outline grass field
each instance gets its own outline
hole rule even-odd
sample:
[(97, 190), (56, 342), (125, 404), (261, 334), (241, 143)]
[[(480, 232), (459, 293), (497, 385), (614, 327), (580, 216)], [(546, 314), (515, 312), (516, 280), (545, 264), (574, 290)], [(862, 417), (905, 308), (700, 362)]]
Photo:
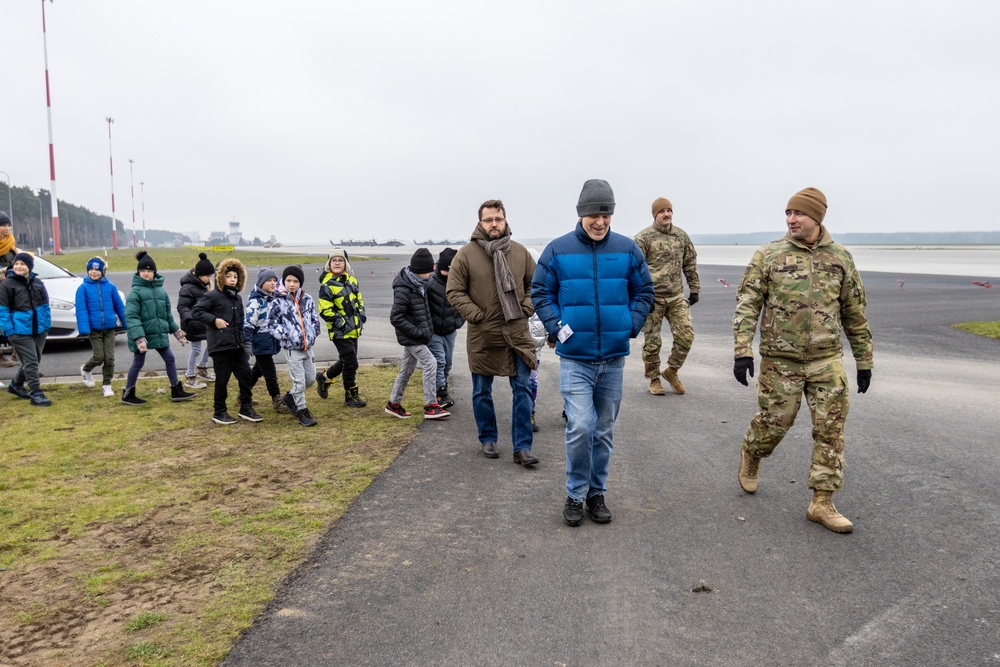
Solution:
[(171, 404), (167, 379), (142, 379), (138, 394), (151, 401), (147, 407), (128, 407), (80, 384), (45, 386), (54, 406), (40, 409), (3, 392), (6, 437), (0, 443), (0, 652), (0, 665), (216, 665), (273, 595), (277, 584), (296, 566), (349, 505), (412, 439), (420, 419), (400, 420), (383, 415), (381, 397), (388, 396), (397, 368), (367, 365), (359, 370), (359, 383), (370, 405), (359, 410), (344, 407), (339, 384), (331, 386), (330, 399), (323, 401), (311, 390), (306, 399), (320, 426), (303, 429), (289, 414), (275, 414), (261, 382), (255, 394), (265, 421), (224, 426), (212, 424), (212, 384), (191, 401)]
[(972, 333), (1000, 340), (1000, 320), (993, 322), (972, 322), (960, 323), (953, 325), (956, 328)]

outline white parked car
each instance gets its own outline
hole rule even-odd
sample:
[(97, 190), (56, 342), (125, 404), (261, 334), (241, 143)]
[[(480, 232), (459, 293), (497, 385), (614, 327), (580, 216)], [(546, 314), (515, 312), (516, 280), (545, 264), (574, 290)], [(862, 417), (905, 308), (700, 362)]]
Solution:
[[(81, 337), (77, 328), (75, 302), (77, 289), (83, 283), (83, 279), (48, 261), (43, 257), (35, 256), (34, 261), (34, 272), (43, 280), (49, 295), (52, 325), (46, 340), (73, 340)], [(124, 294), (119, 290), (123, 303), (125, 299)]]

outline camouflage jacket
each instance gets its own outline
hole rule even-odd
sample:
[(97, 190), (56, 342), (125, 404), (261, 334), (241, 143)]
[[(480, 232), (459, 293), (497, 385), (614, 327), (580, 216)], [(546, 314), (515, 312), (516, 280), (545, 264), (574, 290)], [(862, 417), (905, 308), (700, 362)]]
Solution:
[(813, 249), (788, 237), (766, 244), (756, 251), (746, 269), (737, 292), (737, 305), (733, 321), (736, 358), (752, 356), (752, 344), (757, 324), (760, 318), (760, 354), (764, 357), (779, 357), (805, 362), (842, 355), (841, 327), (846, 334), (859, 369), (871, 369), (873, 365), (872, 338), (865, 312), (866, 300), (863, 286), (851, 254), (842, 246), (834, 242), (823, 227), (820, 239)]
[(645, 257), (653, 280), (654, 292), (657, 297), (668, 298), (683, 294), (682, 274), (686, 277), (690, 292), (700, 293), (700, 284), (696, 266), (697, 256), (693, 243), (685, 232), (674, 224), (667, 229), (650, 226), (640, 231), (634, 239)]

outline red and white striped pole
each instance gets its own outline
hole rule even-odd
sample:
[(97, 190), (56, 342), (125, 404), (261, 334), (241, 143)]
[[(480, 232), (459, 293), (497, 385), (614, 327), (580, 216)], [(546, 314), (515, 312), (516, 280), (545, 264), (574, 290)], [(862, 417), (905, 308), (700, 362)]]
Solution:
[(117, 231), (115, 217), (115, 198), (114, 189), (113, 166), (113, 156), (111, 134), (111, 126), (115, 120), (111, 117), (105, 117), (108, 124), (109, 144), (109, 161), (111, 181), (111, 203), (112, 241), (113, 249), (118, 249), (117, 240)]
[(132, 215), (133, 237), (133, 248), (136, 248), (136, 226), (134, 200), (134, 191), (133, 168), (134, 159), (128, 159), (130, 167), (130, 179), (131, 199)]
[(61, 254), (61, 249), (58, 212), (58, 202), (56, 190), (56, 182), (52, 123), (51, 100), (47, 53), (47, 38), (44, 6), (45, 0), (42, 1), (43, 45), (44, 53), (45, 75), (48, 126), (50, 174), (51, 185), (50, 190), (50, 202), (52, 219), (53, 249), (54, 254)]

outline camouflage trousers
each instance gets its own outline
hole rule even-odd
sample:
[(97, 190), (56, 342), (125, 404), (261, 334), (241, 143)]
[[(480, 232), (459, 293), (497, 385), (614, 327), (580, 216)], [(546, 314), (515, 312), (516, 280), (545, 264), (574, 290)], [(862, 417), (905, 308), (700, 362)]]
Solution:
[(761, 458), (769, 456), (781, 441), (795, 420), (804, 392), (812, 420), (813, 449), (807, 485), (812, 489), (836, 491), (842, 487), (844, 460), (844, 428), (849, 409), (849, 389), (841, 357), (836, 357), (807, 363), (801, 363), (779, 358), (762, 358), (758, 379), (758, 409), (742, 442), (742, 449), (750, 456)]
[(663, 319), (667, 319), (673, 339), (672, 348), (667, 364), (671, 368), (677, 369), (681, 368), (693, 344), (694, 336), (689, 304), (682, 294), (668, 299), (656, 296), (642, 331), (644, 335), (644, 344), (642, 350), (646, 378), (651, 379), (660, 376), (660, 352), (662, 345), (661, 331)]

